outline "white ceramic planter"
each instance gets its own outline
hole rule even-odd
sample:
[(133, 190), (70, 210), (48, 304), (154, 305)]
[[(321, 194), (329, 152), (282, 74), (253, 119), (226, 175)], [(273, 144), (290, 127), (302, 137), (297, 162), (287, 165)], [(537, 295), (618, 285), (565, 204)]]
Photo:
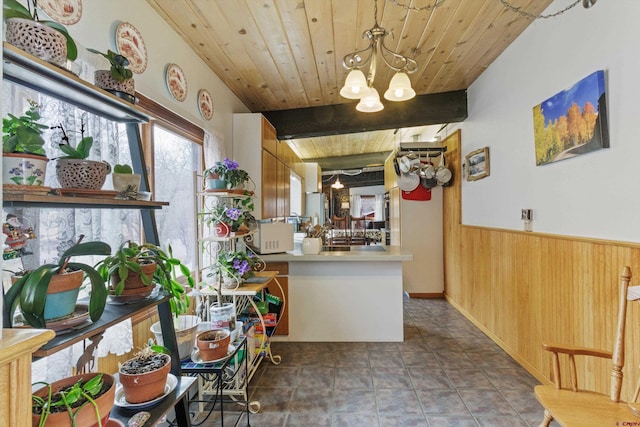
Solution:
[(302, 250), (303, 254), (316, 255), (320, 253), (322, 248), (322, 238), (318, 238), (304, 237), (302, 243)]
[(114, 190), (119, 191), (128, 191), (130, 186), (132, 191), (139, 191), (139, 189), (141, 178), (141, 174), (132, 174), (112, 173), (112, 179)]
[(2, 180), (3, 184), (23, 185), (34, 186), (40, 186), (44, 184), (47, 164), (49, 159), (43, 156), (23, 153), (3, 153), (3, 161)]

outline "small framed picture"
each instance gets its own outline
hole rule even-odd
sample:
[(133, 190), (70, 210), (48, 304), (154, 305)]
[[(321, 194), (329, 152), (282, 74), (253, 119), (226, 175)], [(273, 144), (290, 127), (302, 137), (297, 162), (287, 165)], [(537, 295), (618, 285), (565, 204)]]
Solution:
[(486, 147), (473, 151), (466, 155), (466, 161), (467, 181), (475, 181), (486, 177), (490, 175), (490, 170), (489, 147)]

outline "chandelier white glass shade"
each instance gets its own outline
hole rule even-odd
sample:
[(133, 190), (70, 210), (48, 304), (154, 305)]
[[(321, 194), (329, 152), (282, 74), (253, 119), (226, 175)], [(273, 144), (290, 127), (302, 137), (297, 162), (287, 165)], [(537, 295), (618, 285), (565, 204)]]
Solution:
[(381, 111), (384, 107), (380, 100), (379, 95), (377, 91), (374, 87), (365, 88), (367, 93), (361, 98), (359, 103), (357, 104), (356, 109), (361, 112), (376, 112)]
[[(412, 88), (408, 75), (416, 71), (418, 66), (416, 61), (391, 50), (385, 44), (385, 37), (391, 34), (377, 24), (377, 0), (374, 4), (374, 26), (364, 32), (362, 37), (369, 39), (369, 46), (364, 49), (349, 53), (343, 59), (343, 66), (350, 71), (340, 92), (341, 96), (350, 99), (361, 99), (356, 108), (360, 112), (374, 112), (382, 110), (384, 107), (380, 101), (378, 92), (373, 86), (376, 73), (378, 57), (382, 59), (383, 63), (396, 72), (384, 94), (384, 98), (391, 101), (404, 101), (415, 97), (415, 92)], [(369, 66), (366, 78), (361, 68)]]
[(341, 183), (338, 176), (335, 182), (330, 186), (335, 189), (340, 189), (344, 188), (344, 184)]

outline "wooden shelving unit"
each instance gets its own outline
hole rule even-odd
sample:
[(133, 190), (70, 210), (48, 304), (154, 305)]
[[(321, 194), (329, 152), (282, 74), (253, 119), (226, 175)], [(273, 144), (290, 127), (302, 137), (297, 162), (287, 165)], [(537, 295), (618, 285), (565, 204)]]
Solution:
[[(30, 364), (33, 356), (38, 357), (48, 356), (73, 344), (97, 336), (113, 325), (151, 307), (157, 307), (165, 346), (171, 351), (172, 359), (171, 372), (179, 378), (179, 386), (151, 410), (152, 416), (146, 425), (154, 425), (173, 408), (176, 414), (177, 426), (190, 427), (191, 423), (188, 411), (188, 390), (195, 382), (194, 378), (182, 377), (177, 343), (169, 301), (169, 297), (159, 296), (138, 303), (118, 306), (108, 304), (101, 319), (83, 328), (52, 338), (53, 331), (45, 332), (40, 342), (35, 343), (31, 337), (21, 335), (33, 330), (9, 330), (9, 337), (16, 333), (19, 341), (11, 346), (29, 347), (30, 352), (21, 359), (20, 369), (0, 367), (0, 415), (8, 407), (4, 402), (11, 401), (13, 392), (20, 396), (14, 399), (30, 400), (31, 386)], [(49, 64), (4, 42), (3, 47), (3, 79), (34, 90), (110, 120), (125, 124), (134, 171), (142, 175), (141, 191), (149, 191), (148, 179), (143, 160), (139, 124), (149, 121), (149, 116), (134, 105), (81, 79), (69, 72)], [(25, 207), (46, 208), (51, 207), (74, 208), (140, 209), (145, 237), (148, 242), (159, 244), (154, 211), (170, 203), (154, 201), (134, 201), (97, 197), (77, 197), (35, 194), (3, 194), (3, 207)], [(30, 415), (30, 403), (27, 408), (14, 409), (12, 405), (9, 410), (20, 414), (20, 418), (0, 417), (4, 421), (14, 419), (9, 425), (23, 425)], [(137, 411), (128, 411), (121, 408), (113, 408), (114, 417), (125, 422)], [(3, 338), (0, 342), (0, 363), (5, 352), (12, 351)], [(29, 368), (23, 367), (28, 362)]]

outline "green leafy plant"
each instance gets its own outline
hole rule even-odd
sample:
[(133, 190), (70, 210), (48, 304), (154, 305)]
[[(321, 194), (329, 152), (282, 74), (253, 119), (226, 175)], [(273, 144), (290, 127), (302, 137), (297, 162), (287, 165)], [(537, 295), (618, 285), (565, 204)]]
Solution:
[(77, 45), (64, 26), (56, 22), (47, 20), (40, 20), (38, 16), (37, 4), (37, 0), (27, 0), (27, 7), (24, 6), (16, 0), (3, 0), (3, 18), (5, 22), (10, 18), (20, 18), (35, 21), (54, 29), (61, 33), (66, 38), (67, 54), (67, 60), (74, 61), (78, 55)]
[(70, 271), (82, 270), (89, 279), (91, 284), (91, 291), (89, 303), (89, 313), (91, 320), (95, 321), (99, 319), (104, 310), (108, 293), (105, 282), (100, 275), (92, 266), (82, 263), (70, 262), (71, 258), (75, 256), (100, 255), (108, 255), (112, 252), (110, 246), (106, 243), (97, 241), (80, 243), (80, 241), (64, 252), (57, 264), (45, 264), (32, 271), (28, 272), (22, 276), (10, 287), (5, 296), (4, 307), (4, 323), (11, 326), (13, 322), (13, 315), (19, 301), (22, 314), (26, 322), (35, 327), (42, 328), (46, 326), (44, 314), (47, 292), (52, 277)]
[(219, 179), (223, 181), (227, 184), (227, 188), (234, 188), (249, 181), (250, 177), (247, 171), (239, 168), (239, 164), (232, 160), (225, 158), (224, 161), (218, 161), (212, 167), (205, 170), (203, 175), (206, 176), (217, 175)]
[(28, 100), (30, 107), (22, 116), (18, 117), (9, 113), (7, 118), (3, 118), (3, 153), (25, 153), (46, 156), (44, 145), (45, 142), (42, 136), (43, 131), (49, 127), (37, 122), (41, 118), (38, 104), (31, 100)]
[(60, 157), (62, 159), (88, 159), (93, 143), (93, 137), (88, 136), (84, 137), (85, 129), (85, 124), (83, 120), (81, 122), (81, 139), (78, 143), (75, 148), (70, 143), (69, 137), (62, 124), (53, 127), (50, 129), (60, 129), (63, 135), (62, 138), (62, 143), (58, 144), (60, 149), (65, 155)]
[(213, 274), (220, 274), (220, 275), (234, 278), (245, 279), (252, 277), (255, 275), (254, 267), (259, 263), (258, 259), (251, 251), (221, 251), (218, 256), (216, 265), (212, 267)]
[(116, 164), (113, 169), (113, 173), (128, 174), (133, 174), (133, 170), (131, 166), (127, 164)]
[(117, 53), (109, 49), (106, 54), (95, 49), (87, 48), (87, 50), (93, 53), (101, 55), (109, 61), (111, 65), (110, 72), (111, 76), (117, 81), (121, 83), (128, 79), (133, 77), (132, 71), (127, 68), (130, 64), (128, 59), (124, 56)]
[(220, 203), (213, 208), (207, 215), (205, 218), (205, 223), (209, 225), (216, 225), (222, 223), (229, 224), (231, 231), (237, 231), (241, 226), (245, 224), (245, 213), (243, 209), (228, 205), (224, 203)]
[[(105, 282), (113, 274), (118, 273), (120, 280), (114, 290), (116, 295), (121, 294), (124, 287), (124, 282), (128, 277), (130, 272), (138, 273), (144, 284), (149, 285), (157, 282), (167, 294), (171, 296), (170, 303), (172, 311), (176, 316), (187, 311), (190, 304), (184, 288), (177, 280), (176, 268), (180, 270), (181, 274), (186, 277), (187, 282), (190, 287), (194, 287), (194, 280), (188, 267), (178, 259), (174, 257), (170, 245), (166, 252), (158, 246), (150, 243), (138, 244), (127, 240), (114, 254), (102, 259), (95, 267)], [(150, 281), (141, 273), (141, 265), (155, 262), (158, 265)]]
[(94, 408), (98, 425), (102, 426), (98, 405), (94, 400), (101, 394), (104, 385), (103, 374), (99, 374), (86, 381), (79, 380), (72, 386), (54, 393), (51, 384), (44, 382), (37, 382), (32, 385), (42, 384), (49, 389), (45, 398), (36, 395), (32, 395), (32, 413), (41, 415), (38, 426), (41, 427), (45, 426), (48, 416), (58, 408), (64, 408), (67, 412), (71, 421), (71, 426), (76, 426), (76, 418), (81, 408), (90, 403)]

